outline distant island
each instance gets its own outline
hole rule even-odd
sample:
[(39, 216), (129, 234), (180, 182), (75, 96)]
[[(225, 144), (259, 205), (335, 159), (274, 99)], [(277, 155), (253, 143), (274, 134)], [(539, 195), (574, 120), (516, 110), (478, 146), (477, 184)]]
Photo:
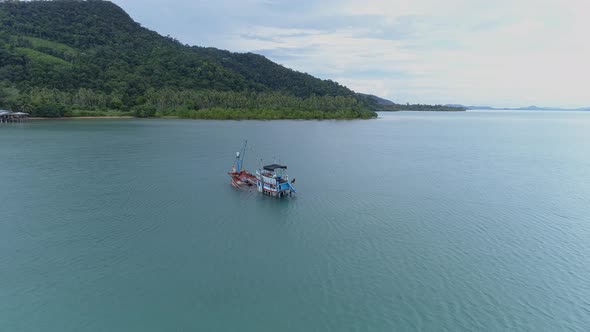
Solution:
[(458, 104), (448, 104), (444, 106), (455, 107), (459, 107), (464, 108), (468, 110), (516, 110), (539, 111), (544, 111), (542, 110), (551, 111), (590, 111), (590, 107), (580, 108), (570, 108), (548, 107), (529, 106), (525, 107), (501, 107), (479, 106), (466, 106)]
[(202, 118), (209, 119), (347, 119), (376, 117), (376, 111), (410, 110), (464, 110), (459, 108), (436, 105), (401, 105), (370, 95), (359, 94), (331, 80), (323, 80), (281, 66), (260, 55), (251, 53), (234, 53), (220, 49), (185, 45), (171, 37), (165, 37), (136, 23), (119, 7), (108, 1), (55, 0), (51, 1), (0, 1), (0, 108), (29, 113), (37, 117), (121, 116)]
[(375, 111), (385, 111), (383, 112), (392, 111), (436, 111), (449, 112), (464, 111), (467, 109), (460, 105), (438, 105), (416, 104), (398, 104), (386, 99), (382, 98), (372, 95), (357, 93), (360, 97), (365, 99), (371, 106), (371, 109)]

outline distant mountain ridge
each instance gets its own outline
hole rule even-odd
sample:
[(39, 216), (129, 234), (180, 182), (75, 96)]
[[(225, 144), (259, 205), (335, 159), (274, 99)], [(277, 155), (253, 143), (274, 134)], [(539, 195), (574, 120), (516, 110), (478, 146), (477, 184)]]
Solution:
[(374, 95), (361, 93), (357, 93), (357, 95), (358, 95), (372, 101), (373, 102), (379, 105), (395, 105), (395, 103), (391, 101)]

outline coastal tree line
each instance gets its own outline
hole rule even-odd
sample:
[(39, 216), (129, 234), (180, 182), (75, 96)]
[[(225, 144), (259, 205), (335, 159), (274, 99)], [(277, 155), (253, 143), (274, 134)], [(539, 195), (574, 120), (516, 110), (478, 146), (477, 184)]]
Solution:
[[(373, 112), (369, 111), (357, 98), (341, 96), (312, 96), (304, 98), (277, 92), (246, 92), (203, 90), (177, 90), (168, 88), (160, 89), (149, 88), (143, 95), (137, 96), (133, 106), (129, 107), (123, 102), (123, 98), (120, 94), (99, 92), (83, 88), (71, 92), (45, 88), (35, 88), (22, 92), (12, 86), (0, 84), (0, 107), (26, 112), (38, 117), (55, 117), (89, 115), (122, 114), (134, 115), (138, 117), (175, 116), (194, 118), (263, 118), (265, 114), (272, 118), (296, 118), (299, 114), (304, 118), (368, 118), (373, 116)], [(213, 114), (219, 112), (218, 117)]]
[(465, 111), (464, 107), (451, 106), (445, 105), (413, 104), (407, 103), (405, 104), (378, 105), (373, 105), (375, 106), (370, 108), (375, 111), (441, 111), (446, 112)]

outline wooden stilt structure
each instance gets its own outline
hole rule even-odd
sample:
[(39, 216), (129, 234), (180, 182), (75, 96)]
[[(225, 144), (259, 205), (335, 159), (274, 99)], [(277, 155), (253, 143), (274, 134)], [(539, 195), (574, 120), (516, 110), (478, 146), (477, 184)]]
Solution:
[(25, 121), (29, 119), (29, 115), (28, 113), (20, 112), (15, 112), (4, 110), (0, 110), (0, 123), (8, 123), (21, 122)]

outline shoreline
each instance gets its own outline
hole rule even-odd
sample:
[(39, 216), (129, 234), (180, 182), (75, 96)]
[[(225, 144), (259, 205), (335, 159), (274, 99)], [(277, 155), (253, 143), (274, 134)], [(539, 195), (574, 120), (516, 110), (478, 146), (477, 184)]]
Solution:
[(115, 119), (125, 119), (136, 118), (133, 116), (81, 116), (77, 117), (30, 117), (27, 119), (32, 120), (59, 120), (78, 119), (106, 119), (110, 118)]
[(203, 120), (226, 121), (244, 121), (248, 120), (261, 121), (290, 120), (303, 120), (301, 121), (310, 120), (367, 120), (376, 119), (379, 117), (365, 118), (272, 118), (262, 119), (245, 117), (243, 118), (225, 118), (221, 119), (204, 117), (202, 118), (188, 118), (176, 116), (145, 117), (123, 116), (82, 116), (78, 117), (29, 117), (28, 120), (72, 120), (81, 119), (85, 120), (98, 119), (172, 119), (195, 120)]

